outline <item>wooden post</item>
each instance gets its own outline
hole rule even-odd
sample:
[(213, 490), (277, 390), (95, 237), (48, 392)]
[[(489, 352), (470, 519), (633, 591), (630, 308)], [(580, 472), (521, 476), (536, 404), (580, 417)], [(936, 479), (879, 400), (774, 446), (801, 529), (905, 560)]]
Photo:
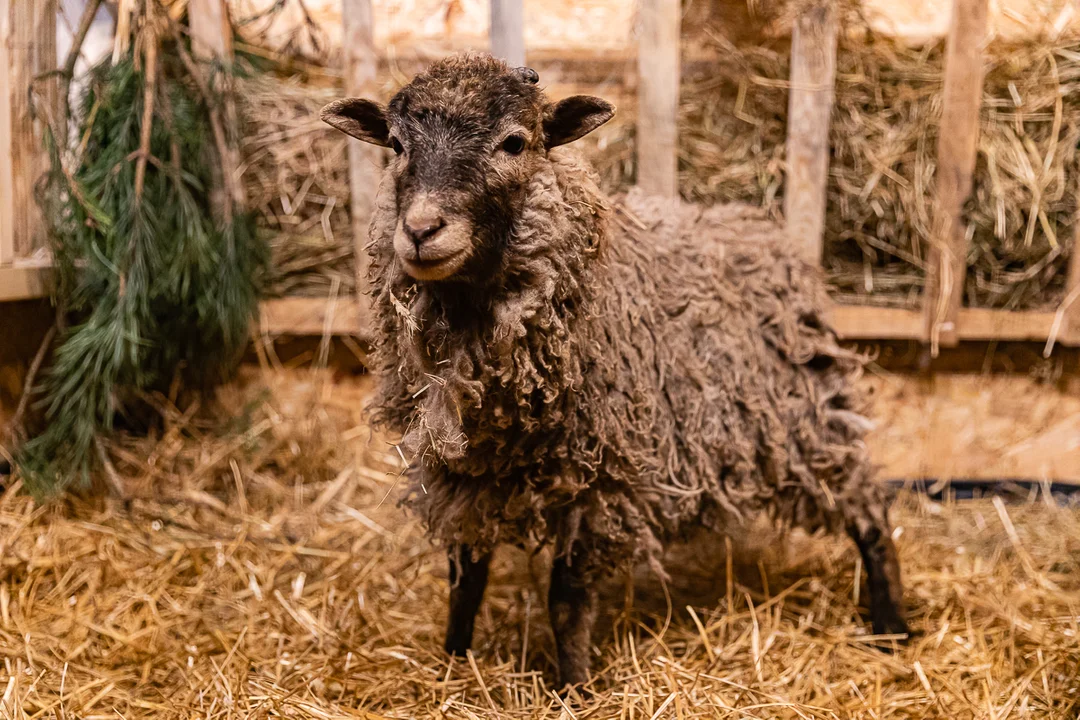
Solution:
[(673, 198), (678, 196), (678, 142), (677, 125), (680, 77), (680, 42), (681, 0), (640, 0), (638, 68), (639, 74), (637, 134), (637, 185), (649, 193)]
[(14, 73), (7, 71), (11, 66), (11, 42), (12, 38), (11, 17), (11, 0), (0, 0), (0, 267), (13, 262), (15, 246), (14, 223), (15, 206), (13, 186), (14, 182), (12, 163), (12, 155), (14, 147), (12, 120), (12, 80)]
[[(226, 0), (189, 0), (188, 11), (193, 51), (200, 60), (207, 61), (217, 60), (227, 69), (222, 79), (223, 111), (220, 115), (225, 135), (225, 145), (221, 152), (221, 177), (214, 176), (218, 186), (214, 191), (214, 205), (221, 208), (225, 222), (231, 222), (231, 207), (241, 212), (246, 202), (245, 192), (240, 177), (241, 159), (238, 120), (230, 75), (233, 57), (232, 30)], [(223, 202), (228, 195), (229, 203)]]
[(512, 67), (524, 66), (526, 62), (524, 27), (524, 17), (523, 0), (490, 0), (490, 39), (492, 55), (503, 59)]
[[(351, 201), (350, 210), (354, 247), (356, 284), (362, 319), (371, 316), (366, 310), (371, 306), (366, 293), (370, 260), (366, 250), (369, 222), (374, 210), (383, 157), (383, 153), (375, 146), (350, 138), (348, 144)], [(347, 96), (373, 98), (377, 92), (377, 58), (374, 42), (372, 0), (343, 0), (343, 45), (345, 56), (344, 88)]]
[(188, 11), (191, 35), (193, 40), (193, 49), (197, 57), (204, 60), (218, 58), (227, 63), (231, 61), (233, 54), (231, 26), (225, 0), (188, 0)]
[(48, 157), (44, 149), (44, 131), (46, 119), (55, 115), (56, 78), (35, 81), (38, 76), (56, 69), (56, 5), (54, 0), (0, 0), (0, 75), (0, 141), (0, 264), (12, 262), (14, 258), (28, 255), (44, 243), (44, 223), (34, 196), (34, 185), (48, 168)]
[(792, 247), (800, 248), (815, 265), (820, 262), (823, 244), (830, 154), (829, 136), (835, 84), (837, 28), (835, 14), (828, 6), (810, 8), (797, 18), (793, 27), (786, 151), (787, 157), (784, 205), (788, 236)]
[(987, 31), (988, 0), (954, 0), (952, 17), (947, 43), (942, 115), (938, 139), (930, 260), (923, 299), (926, 330), (933, 356), (937, 355), (940, 346), (956, 346), (959, 337), (957, 323), (962, 302), (968, 245), (963, 209), (972, 189), (972, 177), (976, 161), (983, 80), (983, 52)]
[[(1066, 303), (1064, 324), (1066, 332), (1062, 343), (1075, 346), (1080, 346), (1080, 227), (1074, 223), (1075, 232), (1066, 281), (1066, 294), (1063, 302)], [(1079, 213), (1077, 222), (1080, 222), (1080, 215)]]

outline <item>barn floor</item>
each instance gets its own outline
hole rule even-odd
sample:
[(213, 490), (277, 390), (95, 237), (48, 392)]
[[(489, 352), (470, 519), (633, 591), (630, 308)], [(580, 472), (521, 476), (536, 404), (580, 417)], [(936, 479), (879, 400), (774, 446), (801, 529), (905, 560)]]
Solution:
[(1080, 699), (1080, 511), (1042, 504), (1008, 505), (981, 500), (949, 506), (901, 495), (894, 511), (916, 637), (890, 655), (891, 639), (873, 639), (859, 616), (856, 553), (845, 541), (797, 536), (783, 542), (763, 527), (730, 553), (716, 540), (676, 553), (677, 579), (668, 589), (643, 576), (630, 598), (622, 582), (610, 586), (596, 651), (592, 698), (565, 706), (551, 691), (552, 646), (542, 602), (543, 557), (501, 554), (478, 626), (474, 660), (449, 662), (439, 649), (447, 588), (443, 555), (395, 505), (400, 459), (392, 446), (369, 432), (359, 412), (367, 381), (295, 370), (265, 374), (255, 371), (220, 399), (243, 418), (225, 430), (164, 405), (165, 433), (112, 448), (116, 477), (127, 499), (66, 500), (42, 506), (10, 487), (0, 500), (0, 717), (89, 718), (685, 718), (1076, 718)]

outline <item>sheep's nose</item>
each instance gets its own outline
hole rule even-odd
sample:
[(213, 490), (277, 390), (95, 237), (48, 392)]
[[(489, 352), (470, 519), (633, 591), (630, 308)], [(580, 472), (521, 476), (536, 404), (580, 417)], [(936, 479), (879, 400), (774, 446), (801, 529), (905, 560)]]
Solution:
[(437, 233), (445, 224), (443, 218), (436, 214), (419, 214), (409, 213), (405, 220), (404, 226), (406, 231), (415, 244), (419, 245), (429, 238)]

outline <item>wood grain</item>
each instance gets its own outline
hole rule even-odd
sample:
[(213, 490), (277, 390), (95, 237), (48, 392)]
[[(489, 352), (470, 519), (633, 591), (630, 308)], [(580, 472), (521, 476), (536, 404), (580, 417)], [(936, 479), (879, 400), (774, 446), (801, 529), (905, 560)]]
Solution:
[(678, 159), (678, 132), (677, 127), (680, 75), (680, 41), (681, 7), (679, 0), (641, 0), (640, 7), (638, 49), (639, 95), (637, 125), (637, 185), (647, 193), (675, 198), (678, 193), (677, 163)]
[(829, 132), (833, 105), (836, 64), (836, 16), (828, 7), (814, 7), (801, 14), (795, 21), (792, 38), (788, 123), (787, 129), (784, 209), (788, 235), (793, 247), (801, 248), (812, 262), (817, 263), (821, 259), (826, 207), (826, 195), (830, 157)]
[(931, 250), (924, 301), (926, 332), (932, 355), (937, 355), (939, 346), (954, 346), (959, 340), (959, 312), (962, 302), (968, 245), (964, 207), (971, 193), (977, 151), (984, 62), (983, 50), (987, 34), (988, 0), (954, 0), (952, 20), (947, 41), (942, 117), (939, 129), (935, 181), (936, 195), (932, 215)]

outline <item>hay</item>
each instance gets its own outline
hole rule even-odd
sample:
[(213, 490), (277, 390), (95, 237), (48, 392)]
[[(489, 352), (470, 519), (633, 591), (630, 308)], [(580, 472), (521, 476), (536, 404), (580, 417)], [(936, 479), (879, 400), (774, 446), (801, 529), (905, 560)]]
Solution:
[(227, 433), (199, 413), (190, 418), (162, 403), (169, 427), (159, 439), (123, 442), (111, 454), (134, 499), (95, 505), (74, 499), (41, 507), (11, 488), (0, 499), (0, 597), (0, 716), (59, 718), (702, 718), (1075, 717), (1080, 691), (1076, 671), (1080, 658), (1080, 511), (1037, 504), (1005, 507), (985, 501), (937, 505), (904, 495), (894, 512), (916, 628), (922, 633), (893, 656), (876, 651), (855, 611), (866, 595), (853, 585), (857, 552), (844, 541), (798, 538), (785, 545), (764, 534), (734, 555), (729, 585), (723, 549), (698, 545), (669, 589), (672, 612), (655, 582), (641, 582), (628, 614), (621, 586), (607, 589), (607, 627), (597, 632), (595, 697), (567, 710), (550, 692), (552, 645), (543, 612), (543, 589), (529, 582), (544, 569), (512, 551), (500, 555), (479, 621), (475, 660), (450, 663), (440, 650), (447, 589), (442, 551), (429, 547), (416, 523), (393, 508), (399, 458), (358, 419), (367, 381), (333, 384), (302, 369), (268, 377), (274, 392), (263, 392), (258, 373), (244, 390), (226, 391), (222, 403), (248, 411)]
[[(839, 47), (824, 263), (835, 292), (855, 303), (917, 306), (928, 255), (930, 208), (943, 77), (943, 42), (916, 48), (871, 33), (850, 16)], [(989, 48), (974, 196), (969, 206), (969, 233), (973, 240), (964, 300), (969, 306), (1034, 309), (1057, 306), (1062, 297), (1080, 179), (1076, 148), (1080, 135), (1080, 42), (1076, 38)], [(736, 47), (716, 25), (703, 31), (719, 58), (701, 78), (691, 79), (684, 88), (680, 132), (681, 178), (685, 195), (704, 202), (743, 201), (760, 204), (776, 215), (780, 214), (787, 98), (788, 48), (783, 45)]]
[(318, 110), (341, 92), (304, 83), (297, 78), (285, 79), (266, 74), (241, 81), (238, 93), (248, 122), (243, 139), (245, 185), (252, 207), (256, 210), (260, 228), (270, 242), (273, 264), (267, 287), (270, 295), (326, 296), (337, 281), (342, 292), (355, 293), (353, 232), (350, 225), (347, 138), (318, 120)]

